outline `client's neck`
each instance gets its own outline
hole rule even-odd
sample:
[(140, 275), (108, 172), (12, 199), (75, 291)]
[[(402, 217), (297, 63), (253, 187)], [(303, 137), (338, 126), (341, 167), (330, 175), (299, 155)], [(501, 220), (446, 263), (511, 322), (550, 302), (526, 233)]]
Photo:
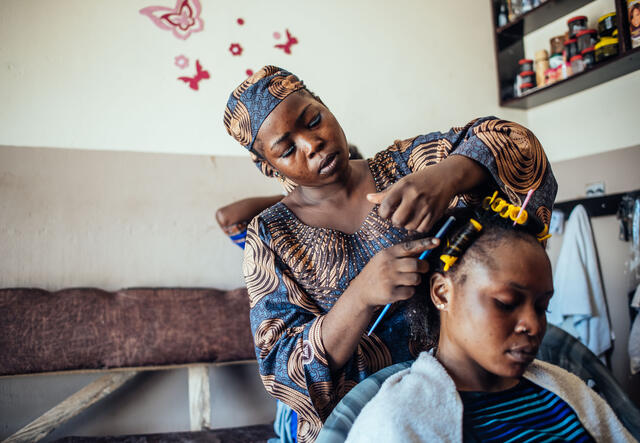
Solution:
[(483, 368), (467, 355), (459, 351), (459, 348), (455, 346), (448, 339), (446, 335), (441, 335), (437, 346), (436, 357), (446, 370), (453, 380), (458, 391), (470, 391), (493, 392), (500, 391), (511, 388), (519, 382), (519, 378), (515, 378), (503, 377), (492, 373)]

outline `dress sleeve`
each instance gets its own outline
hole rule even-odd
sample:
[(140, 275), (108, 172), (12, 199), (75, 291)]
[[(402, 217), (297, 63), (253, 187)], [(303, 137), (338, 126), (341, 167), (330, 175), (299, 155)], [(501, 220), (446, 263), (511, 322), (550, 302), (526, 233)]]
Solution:
[(249, 224), (247, 231), (243, 269), (250, 301), (250, 320), (260, 375), (267, 391), (294, 409), (299, 414), (298, 437), (300, 441), (313, 441), (334, 405), (336, 395), (326, 354), (321, 338), (321, 326), (325, 317), (323, 311), (308, 297), (291, 276), (290, 272), (269, 246), (271, 237), (259, 216)]
[(550, 220), (551, 210), (557, 191), (557, 184), (545, 153), (538, 139), (530, 130), (519, 124), (492, 117), (485, 117), (473, 121), (462, 127), (455, 127), (445, 133), (437, 132), (419, 136), (412, 139), (397, 142), (388, 150), (398, 152), (394, 156), (406, 164), (407, 174), (438, 163), (450, 155), (462, 155), (475, 161), (484, 167), (492, 179), (489, 183), (461, 197), (467, 203), (478, 203), (481, 198), (497, 189), (513, 204), (521, 205), (530, 189), (535, 190), (527, 206), (543, 221), (548, 224)]
[(222, 228), (223, 232), (227, 235), (232, 242), (244, 250), (245, 245), (245, 241), (247, 232), (247, 228), (249, 220), (245, 220)]

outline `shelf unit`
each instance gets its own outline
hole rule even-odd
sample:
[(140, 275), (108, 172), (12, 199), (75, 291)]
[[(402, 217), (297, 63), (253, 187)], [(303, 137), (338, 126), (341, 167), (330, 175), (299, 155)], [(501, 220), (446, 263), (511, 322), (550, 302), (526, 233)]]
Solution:
[(570, 13), (595, 0), (548, 0), (532, 10), (501, 27), (497, 28), (497, 19), (500, 1), (490, 0), (493, 14), (495, 51), (498, 75), (498, 86), (499, 102), (501, 106), (520, 109), (528, 109), (581, 91), (640, 69), (640, 48), (631, 49), (631, 45), (626, 0), (615, 0), (616, 15), (619, 35), (619, 53), (616, 57), (597, 64), (591, 69), (544, 87), (531, 90), (520, 97), (513, 97), (513, 83), (519, 69), (518, 60), (525, 58), (524, 45), (524, 36), (549, 23)]

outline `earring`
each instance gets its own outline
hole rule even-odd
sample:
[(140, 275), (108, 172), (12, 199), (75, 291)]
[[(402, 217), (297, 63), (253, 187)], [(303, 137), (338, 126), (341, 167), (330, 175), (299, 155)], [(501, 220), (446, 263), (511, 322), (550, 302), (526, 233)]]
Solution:
[(281, 174), (277, 171), (274, 172), (274, 177), (279, 177), (280, 175)]
[(438, 303), (440, 304), (436, 304), (437, 309), (442, 310), (444, 309), (445, 305), (444, 303)]

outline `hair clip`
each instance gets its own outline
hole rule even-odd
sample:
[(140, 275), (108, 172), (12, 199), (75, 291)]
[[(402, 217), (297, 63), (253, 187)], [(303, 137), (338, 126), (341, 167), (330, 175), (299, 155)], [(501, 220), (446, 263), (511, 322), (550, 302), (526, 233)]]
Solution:
[(440, 260), (445, 264), (443, 268), (444, 272), (448, 271), (458, 259), (462, 252), (467, 249), (470, 244), (479, 234), (483, 227), (479, 222), (472, 218), (470, 218), (467, 225), (447, 246), (445, 253), (440, 256)]

